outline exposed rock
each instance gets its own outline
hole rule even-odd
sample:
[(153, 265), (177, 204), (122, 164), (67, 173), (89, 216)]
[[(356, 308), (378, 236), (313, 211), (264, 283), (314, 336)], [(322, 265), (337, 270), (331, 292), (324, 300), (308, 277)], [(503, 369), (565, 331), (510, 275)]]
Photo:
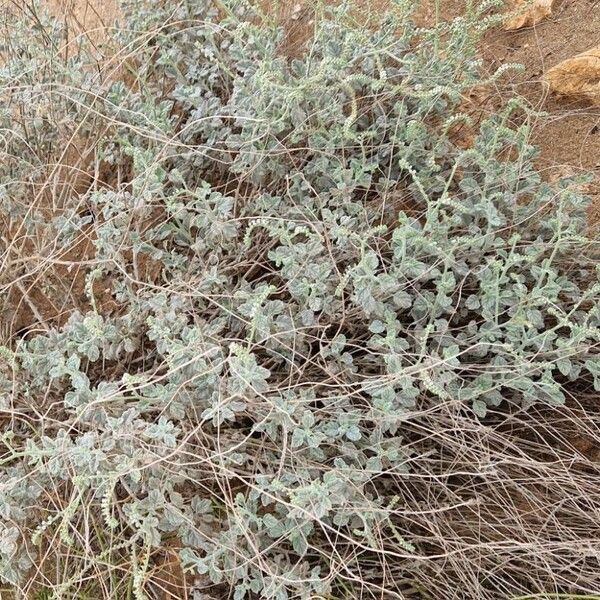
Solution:
[(533, 26), (552, 14), (553, 5), (555, 0), (510, 0), (507, 4), (512, 11), (520, 11), (516, 14), (508, 18), (503, 26), (507, 30), (515, 30)]
[(561, 96), (575, 100), (584, 101), (600, 106), (600, 45), (573, 57), (563, 61), (551, 69), (546, 73), (545, 78), (550, 87), (551, 91)]

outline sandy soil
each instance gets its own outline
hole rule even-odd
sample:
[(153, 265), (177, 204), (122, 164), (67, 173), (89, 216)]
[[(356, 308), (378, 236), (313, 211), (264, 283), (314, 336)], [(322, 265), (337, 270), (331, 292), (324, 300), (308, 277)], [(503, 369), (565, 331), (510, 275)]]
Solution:
[(57, 18), (63, 19), (67, 20), (73, 33), (76, 34), (87, 32), (92, 39), (97, 39), (102, 36), (104, 29), (113, 25), (118, 17), (119, 11), (119, 0), (45, 0), (46, 4)]
[[(594, 47), (600, 45), (600, 0), (556, 0), (551, 16), (535, 26), (515, 31), (492, 30), (485, 36), (481, 48), (487, 71), (491, 73), (505, 63), (516, 63), (525, 66), (524, 72), (512, 71), (497, 82), (491, 98), (484, 95), (480, 101), (491, 106), (500, 104), (516, 94), (524, 96), (533, 108), (547, 114), (536, 119), (533, 132), (533, 140), (540, 150), (539, 167), (547, 179), (580, 173), (593, 173), (594, 181), (588, 189), (594, 200), (590, 214), (591, 222), (600, 222), (600, 108), (555, 97), (551, 94), (542, 77), (548, 70), (562, 61)], [(464, 0), (441, 0), (441, 18), (449, 19), (461, 14), (465, 4)], [(427, 0), (422, 10), (424, 20), (431, 22), (434, 17), (433, 0)]]
[(534, 141), (540, 148), (540, 166), (551, 177), (556, 175), (592, 171), (595, 176), (595, 183), (589, 189), (595, 197), (594, 210), (591, 216), (595, 222), (600, 218), (600, 108), (553, 97), (542, 80), (542, 75), (550, 68), (563, 61), (600, 44), (600, 0), (567, 0), (557, 3), (552, 16), (534, 27), (515, 32), (492, 32), (486, 37), (484, 51), (490, 69), (504, 63), (520, 63), (526, 67), (525, 72), (511, 77), (498, 90), (505, 97), (513, 93), (518, 93), (526, 97), (533, 106), (549, 114), (537, 121), (534, 134)]

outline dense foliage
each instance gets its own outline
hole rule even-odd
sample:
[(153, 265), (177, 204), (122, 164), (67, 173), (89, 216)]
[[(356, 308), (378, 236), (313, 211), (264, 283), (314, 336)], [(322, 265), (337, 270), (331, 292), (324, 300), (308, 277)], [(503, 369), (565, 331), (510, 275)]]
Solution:
[[(357, 25), (352, 6), (315, 10), (310, 38), (299, 55), (286, 55), (285, 30), (262, 18), (254, 2), (128, 0), (114, 40), (117, 58), (99, 71), (85, 43), (71, 56), (61, 50), (61, 31), (49, 21), (33, 29), (27, 17), (16, 27), (0, 75), (3, 99), (0, 198), (7, 232), (16, 232), (39, 262), (23, 266), (10, 254), (15, 243), (5, 237), (5, 287), (29, 280), (48, 264), (79, 264), (85, 275), (85, 297), (79, 309), (48, 324), (35, 323), (4, 340), (1, 377), (0, 576), (29, 598), (46, 590), (53, 598), (156, 598), (168, 588), (161, 566), (166, 552), (175, 554), (198, 598), (400, 598), (411, 593), (437, 599), (435, 578), (445, 578), (440, 544), (415, 515), (462, 503), (465, 486), (433, 432), (433, 415), (459, 420), (464, 428), (491, 427), (535, 406), (560, 406), (577, 389), (600, 388), (600, 362), (598, 358), (600, 270), (586, 226), (586, 199), (570, 181), (546, 184), (534, 167), (535, 149), (528, 143), (530, 114), (517, 100), (484, 122), (469, 148), (455, 142), (456, 127), (469, 122), (461, 107), (464, 95), (482, 80), (475, 46), (486, 25), (490, 2), (451, 23), (421, 30), (411, 22), (411, 2), (401, 0), (377, 25)], [(79, 190), (57, 184), (67, 133), (89, 149), (91, 180)], [(540, 592), (531, 581), (499, 575), (480, 580), (464, 597), (494, 597), (498, 589)], [(83, 239), (90, 240), (91, 255), (64, 257)], [(471, 466), (476, 473), (502, 468), (492, 458)], [(452, 426), (440, 417), (437, 424), (451, 436)]]

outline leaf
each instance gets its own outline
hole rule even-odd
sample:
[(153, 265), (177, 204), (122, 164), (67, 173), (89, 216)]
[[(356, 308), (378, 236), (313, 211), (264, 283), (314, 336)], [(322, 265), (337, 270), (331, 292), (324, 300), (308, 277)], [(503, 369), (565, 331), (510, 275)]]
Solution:
[(353, 425), (348, 428), (345, 435), (350, 441), (358, 441), (362, 438), (361, 433), (358, 427), (354, 425)]
[(294, 449), (301, 447), (304, 443), (305, 439), (305, 433), (303, 429), (297, 428), (293, 431), (291, 443), (291, 448)]
[(479, 399), (473, 400), (473, 410), (476, 415), (480, 418), (485, 418), (487, 411), (487, 405), (485, 401)]
[(507, 5), (514, 11), (518, 11), (518, 14), (508, 18), (505, 22), (504, 26), (505, 30), (516, 30), (525, 27), (530, 27), (535, 25), (552, 14), (552, 10), (555, 0), (512, 0)]
[(234, 600), (242, 600), (247, 597), (246, 596), (247, 590), (248, 592), (246, 585), (242, 584), (240, 584), (235, 587), (234, 598)]
[(585, 364), (586, 369), (593, 375), (594, 381), (593, 385), (596, 391), (600, 391), (600, 361), (596, 358), (588, 359)]
[(270, 371), (267, 369), (258, 365), (254, 355), (244, 349), (236, 348), (235, 351), (237, 355), (230, 357), (228, 361), (231, 375), (228, 382), (228, 387), (231, 394), (241, 394), (245, 392), (252, 391), (256, 393), (262, 393), (268, 389), (267, 379), (270, 375)]
[(379, 334), (385, 331), (385, 325), (379, 320), (375, 320), (370, 324), (369, 329), (369, 331), (375, 334)]
[(267, 530), (269, 536), (274, 539), (281, 537), (284, 532), (284, 527), (283, 523), (279, 521), (276, 517), (269, 513), (267, 513), (263, 518), (263, 522)]
[(289, 535), (289, 538), (292, 543), (292, 546), (295, 552), (300, 555), (304, 555), (308, 549), (308, 544), (305, 535), (300, 530), (296, 530)]
[(564, 376), (568, 376), (571, 374), (572, 366), (572, 362), (567, 358), (562, 358), (556, 361), (556, 365), (559, 370)]
[(471, 295), (467, 297), (465, 304), (466, 308), (470, 310), (476, 310), (480, 307), (480, 303), (479, 299), (477, 295)]

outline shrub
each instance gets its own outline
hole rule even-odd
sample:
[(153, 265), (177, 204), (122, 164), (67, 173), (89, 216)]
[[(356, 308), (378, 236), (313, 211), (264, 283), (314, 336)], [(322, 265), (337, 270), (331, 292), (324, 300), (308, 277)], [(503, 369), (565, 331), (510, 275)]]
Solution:
[[(516, 572), (529, 550), (516, 542), (504, 568), (500, 540), (510, 539), (479, 504), (482, 540), (469, 519), (481, 498), (509, 503), (502, 453), (511, 453), (509, 429), (528, 410), (559, 406), (579, 390), (600, 389), (598, 278), (595, 250), (586, 228), (586, 198), (571, 181), (545, 184), (534, 166), (536, 152), (529, 142), (531, 112), (517, 99), (484, 122), (471, 148), (460, 148), (453, 135), (466, 91), (482, 82), (476, 44), (489, 22), (489, 2), (455, 21), (424, 30), (413, 25), (411, 2), (399, 1), (374, 28), (357, 25), (351, 5), (315, 8), (314, 33), (300, 56), (286, 57), (284, 30), (265, 21), (255, 4), (237, 0), (169, 2), (124, 1), (124, 24), (115, 36), (116, 58), (100, 73), (92, 67), (92, 47), (62, 58), (60, 31), (47, 24), (28, 36), (21, 29), (2, 68), (4, 153), (0, 176), (7, 231), (23, 236), (19, 248), (37, 260), (22, 266), (7, 240), (8, 285), (30, 281), (48, 264), (77, 264), (85, 275), (84, 298), (68, 318), (20, 331), (3, 349), (3, 446), (0, 495), (0, 574), (26, 596), (49, 589), (55, 597), (153, 598), (165, 589), (164, 554), (173, 551), (191, 577), (173, 597), (185, 597), (193, 583), (198, 597), (275, 598), (441, 597), (458, 588), (466, 597), (493, 598), (499, 593), (544, 592), (552, 579), (558, 592), (575, 583), (571, 573), (549, 572), (543, 558)], [(65, 134), (84, 141), (94, 175), (81, 192), (61, 182), (54, 162), (65, 158)], [(535, 549), (552, 539), (559, 561), (573, 562), (572, 531), (561, 542), (540, 530)], [(471, 575), (468, 565), (477, 546), (486, 574)], [(84, 260), (71, 254), (85, 238), (94, 251)], [(586, 557), (580, 564), (580, 588), (591, 586)], [(462, 510), (466, 531), (452, 538), (457, 511)]]

